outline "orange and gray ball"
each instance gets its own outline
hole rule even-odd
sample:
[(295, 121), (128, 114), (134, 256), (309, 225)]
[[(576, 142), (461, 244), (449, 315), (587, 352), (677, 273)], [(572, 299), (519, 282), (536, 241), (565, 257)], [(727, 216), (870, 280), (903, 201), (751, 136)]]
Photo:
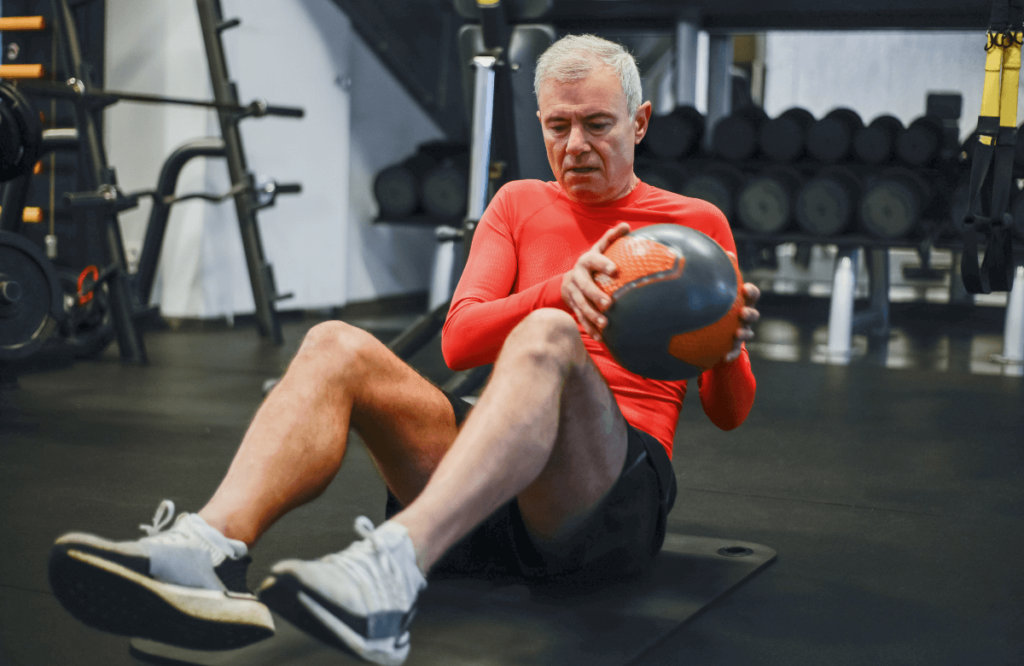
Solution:
[(742, 292), (743, 281), (735, 258), (710, 237), (694, 229), (672, 224), (660, 224), (639, 229), (613, 242), (604, 253), (617, 265), (616, 277), (597, 275), (598, 286), (614, 300), (605, 313), (608, 323), (601, 336), (612, 355), (624, 368), (637, 375), (658, 380), (689, 379), (714, 366), (734, 347), (736, 330), (742, 326), (740, 318), (745, 302)]

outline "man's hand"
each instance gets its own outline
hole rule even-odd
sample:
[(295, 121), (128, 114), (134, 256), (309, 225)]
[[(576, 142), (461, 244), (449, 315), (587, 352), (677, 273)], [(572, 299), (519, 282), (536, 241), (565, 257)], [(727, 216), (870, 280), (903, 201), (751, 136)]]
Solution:
[(760, 296), (760, 290), (752, 283), (744, 283), (743, 290), (746, 303), (741, 312), (740, 321), (745, 325), (737, 329), (734, 347), (723, 359), (727, 362), (732, 362), (740, 356), (743, 342), (751, 339), (755, 336), (751, 326), (759, 320), (759, 312), (754, 307)]
[(630, 232), (628, 223), (621, 223), (605, 233), (593, 247), (579, 257), (574, 267), (563, 275), (561, 291), (563, 300), (573, 312), (588, 334), (596, 341), (601, 341), (601, 332), (607, 324), (607, 319), (602, 314), (612, 303), (611, 299), (595, 284), (594, 275), (601, 273), (613, 278), (618, 270), (614, 263), (602, 254), (611, 243)]

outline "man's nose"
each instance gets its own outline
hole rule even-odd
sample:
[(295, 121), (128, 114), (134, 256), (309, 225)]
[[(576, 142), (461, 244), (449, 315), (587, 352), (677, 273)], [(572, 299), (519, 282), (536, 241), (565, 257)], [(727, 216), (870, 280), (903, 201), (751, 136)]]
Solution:
[(583, 127), (578, 125), (573, 125), (570, 130), (566, 151), (571, 155), (576, 156), (585, 152), (589, 149), (589, 145)]

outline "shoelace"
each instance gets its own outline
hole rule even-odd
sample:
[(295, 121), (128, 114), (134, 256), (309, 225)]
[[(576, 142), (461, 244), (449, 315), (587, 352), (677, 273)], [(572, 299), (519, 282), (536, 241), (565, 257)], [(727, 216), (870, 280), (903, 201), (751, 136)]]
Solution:
[[(405, 577), (391, 555), (389, 548), (375, 531), (372, 521), (363, 515), (355, 520), (355, 530), (363, 539), (354, 543), (344, 551), (327, 555), (321, 560), (331, 563), (349, 573), (359, 583), (359, 587), (367, 596), (363, 599), (369, 611), (407, 603), (407, 597)], [(375, 575), (378, 570), (383, 570), (384, 576)]]
[(175, 512), (175, 506), (172, 500), (162, 500), (154, 516), (152, 525), (138, 525), (147, 535), (144, 539), (151, 543), (172, 544), (176, 543), (193, 542), (211, 553), (215, 563), (221, 561), (226, 554), (193, 529), (187, 522), (182, 520), (187, 514), (181, 514), (172, 528), (164, 530), (172, 523)]
[(152, 525), (140, 524), (139, 528), (147, 534), (151, 538), (161, 532), (172, 521), (175, 511), (175, 506), (172, 500), (163, 500), (160, 504), (154, 516)]

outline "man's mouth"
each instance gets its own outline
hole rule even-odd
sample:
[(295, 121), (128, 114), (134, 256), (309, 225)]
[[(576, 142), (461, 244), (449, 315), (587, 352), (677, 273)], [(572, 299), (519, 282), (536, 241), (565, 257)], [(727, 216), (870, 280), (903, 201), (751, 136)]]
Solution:
[(573, 167), (569, 169), (570, 172), (582, 174), (585, 173), (590, 173), (598, 170), (596, 167), (590, 167), (583, 166), (579, 167)]

